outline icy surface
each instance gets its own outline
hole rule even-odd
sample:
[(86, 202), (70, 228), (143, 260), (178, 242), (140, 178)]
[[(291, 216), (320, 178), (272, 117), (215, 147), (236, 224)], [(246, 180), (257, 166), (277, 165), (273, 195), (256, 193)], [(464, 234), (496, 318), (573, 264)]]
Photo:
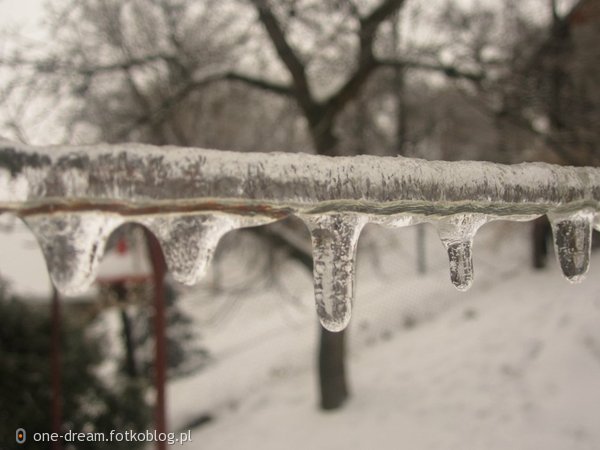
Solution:
[(355, 273), (355, 263), (358, 238), (362, 229), (368, 220), (366, 216), (334, 214), (330, 215), (302, 216), (310, 231), (313, 248), (314, 283), (315, 299), (318, 315), (322, 325), (330, 331), (339, 331), (345, 328), (350, 320), (354, 295)]
[(254, 208), (269, 213), (357, 211), (386, 215), (407, 212), (429, 215), (476, 211), (501, 215), (522, 214), (541, 214), (558, 207), (587, 204), (595, 209), (600, 199), (600, 169), (585, 167), (564, 167), (538, 163), (505, 165), (483, 162), (459, 162), (427, 161), (409, 158), (364, 156), (335, 158), (297, 153), (241, 153), (189, 148), (159, 147), (136, 144), (103, 145), (84, 147), (31, 147), (3, 142), (0, 146), (0, 208), (21, 210), (44, 204), (76, 203), (81, 207), (95, 207), (106, 203), (128, 211), (153, 206), (165, 211), (234, 208), (242, 203), (247, 214)]
[(106, 213), (85, 212), (85, 213), (38, 215), (27, 216), (24, 220), (36, 237), (43, 252), (51, 279), (56, 287), (63, 293), (69, 295), (75, 295), (84, 292), (94, 280), (99, 263), (104, 251), (106, 242), (112, 231), (124, 221), (117, 215)]
[(596, 215), (600, 199), (600, 169), (565, 167), (536, 163), (509, 166), (483, 162), (450, 162), (366, 156), (338, 158), (288, 153), (236, 153), (211, 150), (129, 144), (109, 146), (33, 148), (4, 141), (0, 143), (0, 212), (11, 212), (23, 218), (39, 239), (54, 283), (65, 294), (77, 293), (91, 283), (109, 233), (122, 222), (139, 222), (150, 228), (160, 241), (170, 269), (177, 280), (190, 285), (197, 282), (205, 272), (220, 238), (230, 230), (267, 223), (292, 215), (300, 216), (310, 229), (313, 243), (315, 296), (320, 320), (330, 330), (343, 330), (350, 318), (353, 297), (356, 247), (361, 229), (368, 221), (393, 228), (424, 222), (434, 223), (449, 256), (451, 282), (460, 290), (467, 290), (473, 282), (473, 240), (478, 228), (489, 220), (529, 220), (546, 213), (552, 221), (558, 257), (565, 277), (574, 282), (582, 279), (588, 268), (592, 226), (599, 227)]
[(573, 213), (553, 213), (549, 215), (554, 237), (554, 242), (555, 250), (560, 266), (565, 277), (570, 281), (574, 283), (582, 281), (588, 271), (591, 251), (592, 231), (592, 226), (594, 218), (594, 212), (588, 209), (584, 209)]
[(461, 291), (467, 291), (471, 286), (474, 278), (472, 248), (475, 235), (478, 229), (489, 220), (485, 215), (477, 214), (458, 214), (442, 218), (434, 223), (438, 231), (439, 236), (448, 253), (450, 269), (450, 277), (452, 282), (457, 289)]
[(192, 215), (165, 215), (149, 216), (139, 220), (152, 231), (160, 242), (169, 269), (176, 280), (187, 285), (192, 285), (198, 282), (204, 275), (213, 256), (219, 241), (226, 233), (234, 229), (251, 226), (261, 225), (270, 221), (269, 218), (252, 216), (238, 216), (222, 214), (205, 214)]

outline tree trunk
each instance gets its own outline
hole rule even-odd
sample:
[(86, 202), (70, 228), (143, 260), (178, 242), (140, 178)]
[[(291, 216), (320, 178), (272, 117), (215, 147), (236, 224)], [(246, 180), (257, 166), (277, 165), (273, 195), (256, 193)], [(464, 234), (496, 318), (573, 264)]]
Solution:
[(319, 373), (321, 404), (321, 408), (325, 410), (333, 410), (342, 406), (345, 402), (349, 395), (346, 379), (345, 360), (345, 330), (338, 332), (330, 332), (321, 326), (321, 330), (319, 356)]
[(121, 307), (121, 315), (122, 331), (124, 346), (126, 361), (126, 372), (129, 378), (134, 379), (139, 375), (135, 354), (135, 345), (133, 339), (133, 332), (131, 320), (126, 310), (127, 304), (127, 291), (125, 285), (122, 283), (116, 283), (113, 287), (115, 293), (118, 301)]
[[(319, 356), (318, 361), (319, 367), (320, 405), (323, 410), (334, 410), (341, 407), (345, 402), (349, 395), (345, 364), (345, 330), (338, 332), (331, 332), (320, 326)], [(337, 155), (336, 145), (338, 141), (333, 130), (333, 123), (328, 122), (326, 127), (322, 127), (323, 121), (318, 120), (312, 123), (319, 123), (316, 128), (311, 128), (312, 137), (318, 154), (333, 156)], [(311, 262), (311, 273), (312, 271), (312, 260)]]
[(125, 305), (121, 310), (121, 318), (123, 329), (122, 331), (124, 340), (126, 356), (126, 371), (128, 376), (132, 379), (137, 378), (138, 374), (137, 366), (135, 356), (135, 348), (133, 342), (131, 320), (125, 309)]
[[(405, 67), (398, 66), (394, 70), (394, 88), (396, 104), (396, 152), (400, 155), (406, 155), (407, 127), (407, 112), (405, 82)], [(394, 54), (402, 55), (401, 42), (401, 16), (400, 12), (396, 12), (392, 25), (392, 43), (394, 50)]]
[(546, 216), (543, 216), (533, 221), (532, 231), (533, 251), (533, 267), (537, 269), (541, 269), (546, 267), (548, 251), (548, 242), (551, 232), (551, 226)]

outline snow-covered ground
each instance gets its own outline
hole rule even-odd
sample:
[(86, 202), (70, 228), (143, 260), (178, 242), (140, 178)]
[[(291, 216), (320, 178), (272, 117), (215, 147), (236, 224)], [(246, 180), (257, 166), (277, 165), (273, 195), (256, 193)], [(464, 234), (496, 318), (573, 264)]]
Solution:
[[(538, 273), (530, 268), (529, 224), (497, 223), (484, 226), (475, 240), (475, 284), (467, 294), (456, 291), (450, 282), (446, 254), (431, 228), (427, 230), (427, 274), (418, 274), (415, 259), (415, 227), (392, 231), (368, 226), (360, 242), (356, 303), (349, 331), (349, 376), (353, 396), (341, 411), (319, 412), (316, 373), (317, 325), (310, 274), (289, 262), (279, 268), (285, 275), (280, 287), (242, 285), (232, 294), (212, 293), (210, 277), (204, 283), (204, 289), (186, 291), (181, 304), (197, 321), (202, 343), (214, 357), (209, 365), (197, 373), (170, 383), (167, 392), (170, 429), (177, 431), (204, 414), (213, 415), (213, 421), (192, 430), (190, 449), (431, 449), (600, 449), (600, 254), (594, 254), (588, 278), (580, 285), (571, 285), (563, 278), (552, 256), (548, 268)], [(19, 227), (16, 234), (2, 237), (4, 255), (1, 272), (8, 275), (17, 291), (41, 295), (49, 288), (42, 258), (32, 236)], [(259, 249), (250, 248), (227, 252), (221, 261), (222, 284), (235, 284), (250, 271), (261, 271)]]
[[(359, 251), (358, 293), (349, 334), (349, 369), (352, 397), (344, 408), (335, 412), (319, 412), (314, 357), (318, 335), (309, 276), (291, 265), (286, 286), (295, 299), (277, 290), (239, 295), (238, 301), (208, 299), (190, 291), (183, 303), (199, 321), (205, 345), (213, 352), (214, 362), (200, 373), (171, 383), (168, 392), (170, 426), (175, 431), (206, 412), (215, 416), (212, 422), (192, 430), (190, 449), (420, 449), (600, 449), (600, 254), (594, 254), (588, 279), (579, 285), (568, 284), (553, 259), (544, 272), (530, 270), (527, 224), (490, 224), (482, 229), (475, 242), (475, 286), (467, 293), (456, 292), (450, 283), (444, 250), (429, 229), (427, 244), (428, 274), (418, 275), (414, 263), (414, 228), (390, 232), (368, 231)], [(217, 315), (220, 308), (231, 312)]]

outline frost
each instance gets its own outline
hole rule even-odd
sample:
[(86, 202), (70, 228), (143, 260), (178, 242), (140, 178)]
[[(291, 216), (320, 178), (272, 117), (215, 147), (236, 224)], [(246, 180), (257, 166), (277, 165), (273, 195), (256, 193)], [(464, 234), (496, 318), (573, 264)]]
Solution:
[(473, 282), (473, 241), (478, 228), (490, 220), (529, 220), (547, 214), (552, 222), (556, 251), (564, 275), (572, 282), (580, 281), (588, 270), (592, 226), (599, 230), (600, 169), (588, 167), (564, 167), (535, 163), (508, 166), (483, 162), (449, 162), (367, 156), (334, 158), (302, 154), (278, 153), (241, 153), (171, 147), (157, 147), (135, 144), (37, 148), (1, 141), (0, 146), (0, 212), (10, 212), (24, 219), (40, 241), (53, 282), (65, 294), (79, 293), (92, 282), (107, 239), (114, 228), (125, 222), (138, 222), (149, 228), (161, 243), (168, 266), (177, 280), (192, 285), (203, 276), (221, 237), (233, 229), (264, 224), (293, 215), (302, 218), (310, 230), (313, 244), (315, 293), (318, 314), (325, 328), (341, 331), (350, 320), (354, 291), (355, 256), (359, 234), (365, 224), (372, 223), (394, 228), (426, 222), (433, 223), (449, 255), (451, 282), (460, 290), (467, 290)]

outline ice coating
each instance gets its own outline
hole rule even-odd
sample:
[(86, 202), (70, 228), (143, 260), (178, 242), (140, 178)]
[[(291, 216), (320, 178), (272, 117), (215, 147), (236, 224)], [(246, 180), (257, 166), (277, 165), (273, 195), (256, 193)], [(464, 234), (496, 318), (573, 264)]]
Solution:
[(587, 209), (572, 212), (552, 213), (548, 215), (553, 231), (555, 251), (562, 271), (564, 275), (570, 282), (575, 283), (581, 282), (588, 271), (591, 251), (592, 229), (594, 218), (594, 211)]
[(122, 223), (122, 219), (117, 215), (107, 213), (86, 212), (66, 214), (62, 213), (27, 216), (24, 220), (36, 237), (44, 255), (51, 280), (60, 292), (67, 295), (77, 295), (88, 289), (95, 279), (97, 269), (105, 248), (106, 242), (112, 231)]
[(259, 213), (280, 217), (293, 213), (341, 213), (350, 212), (390, 215), (396, 214), (441, 215), (477, 212), (504, 216), (538, 214), (569, 206), (597, 209), (600, 198), (600, 169), (588, 167), (565, 167), (539, 163), (511, 165), (463, 161), (428, 161), (410, 158), (363, 156), (337, 158), (297, 153), (241, 153), (192, 148), (160, 147), (137, 144), (102, 145), (82, 147), (32, 147), (4, 142), (0, 146), (0, 210), (13, 210), (19, 215), (35, 209), (52, 207), (54, 211), (76, 206), (81, 209), (103, 209), (126, 214), (173, 212), (227, 211), (237, 213)]
[(600, 229), (600, 169), (591, 167), (564, 167), (539, 163), (512, 165), (464, 161), (452, 162), (368, 156), (334, 158), (305, 154), (277, 153), (239, 153), (202, 149), (125, 144), (78, 147), (33, 147), (0, 140), (0, 213), (11, 212), (24, 219), (36, 233), (48, 262), (52, 280), (63, 293), (77, 293), (89, 284), (111, 229), (123, 222), (142, 222), (160, 239), (169, 266), (177, 280), (192, 284), (203, 274), (221, 236), (234, 228), (257, 225), (295, 215), (304, 219), (311, 231), (314, 249), (316, 305), (323, 325), (330, 330), (342, 330), (349, 320), (353, 293), (355, 253), (359, 232), (367, 221), (391, 228), (433, 222), (449, 255), (452, 282), (460, 291), (468, 288), (473, 280), (472, 244), (476, 230), (488, 220), (529, 220), (547, 213), (552, 221), (557, 252), (563, 272), (572, 281), (579, 281), (588, 269), (591, 226)]
[(369, 222), (383, 226), (387, 228), (400, 228), (413, 225), (420, 224), (425, 220), (422, 216), (413, 214), (408, 215), (406, 214), (378, 215), (371, 214), (369, 217)]
[(356, 252), (358, 240), (361, 230), (368, 221), (367, 217), (350, 214), (333, 214), (331, 215), (307, 215), (301, 217), (310, 230), (313, 248), (313, 268), (315, 299), (318, 316), (324, 328), (334, 332), (344, 330), (350, 321), (354, 294)]
[(213, 256), (219, 241), (227, 232), (239, 228), (264, 224), (273, 220), (265, 217), (251, 216), (236, 216), (217, 213), (213, 214), (206, 213), (191, 215), (160, 215), (145, 217), (139, 221), (151, 230), (160, 242), (168, 267), (174, 278), (183, 284), (192, 285), (198, 282), (204, 275)]
[(437, 229), (440, 238), (448, 253), (450, 270), (450, 277), (453, 284), (459, 291), (467, 291), (471, 286), (474, 278), (472, 249), (475, 234), (482, 225), (489, 221), (489, 218), (484, 215), (478, 214), (458, 214), (446, 217), (433, 222)]

